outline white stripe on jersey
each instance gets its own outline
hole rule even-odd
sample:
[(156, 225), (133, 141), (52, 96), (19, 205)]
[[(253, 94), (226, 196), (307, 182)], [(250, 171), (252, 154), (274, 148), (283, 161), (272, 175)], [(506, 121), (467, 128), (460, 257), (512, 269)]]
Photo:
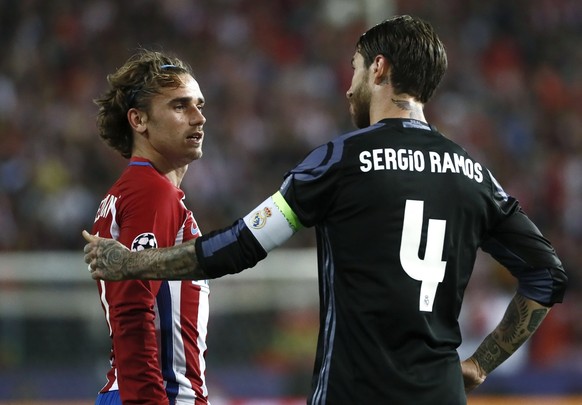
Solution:
[(179, 389), (178, 398), (195, 398), (191, 383), (185, 376), (186, 370), (186, 357), (184, 344), (181, 333), (181, 312), (180, 308), (181, 296), (181, 287), (182, 281), (169, 281), (168, 285), (170, 292), (171, 298), (173, 334), (172, 335), (172, 368), (175, 374), (176, 381), (179, 385)]
[[(200, 300), (200, 305), (198, 309), (198, 316), (197, 329), (199, 333), (197, 343), (200, 350), (199, 355), (200, 375), (201, 373), (203, 395), (208, 397), (208, 390), (205, 377), (206, 365), (204, 355), (207, 349), (206, 341), (207, 335), (207, 327), (209, 319), (209, 303), (207, 298), (204, 301)], [(205, 293), (208, 298), (209, 289), (208, 285), (201, 285), (201, 294)]]
[[(109, 330), (109, 336), (112, 337), (112, 327), (110, 321), (110, 316), (109, 305), (106, 298), (106, 290), (104, 281), (100, 280), (101, 288), (101, 300), (103, 307), (105, 311), (105, 316), (106, 320)], [(110, 214), (112, 219), (110, 227), (110, 234), (113, 239), (118, 240), (120, 232), (119, 227), (116, 221), (116, 208), (115, 204), (111, 204), (110, 210)], [(95, 236), (99, 236), (99, 232), (97, 232)]]
[(115, 368), (114, 371), (114, 379), (113, 383), (108, 391), (119, 390), (118, 381), (117, 368)]
[(105, 316), (107, 325), (108, 325), (109, 331), (109, 335), (111, 338), (112, 334), (112, 329), (110, 321), (110, 316), (109, 305), (106, 296), (106, 292), (105, 283), (103, 280), (99, 280), (99, 282), (101, 286), (101, 302), (105, 311)]
[[(208, 396), (208, 390), (206, 384), (204, 372), (206, 368), (204, 354), (207, 348), (206, 343), (207, 329), (207, 325), (209, 317), (209, 303), (208, 299), (209, 291), (209, 287), (207, 283), (203, 281), (168, 281), (168, 286), (170, 294), (172, 316), (172, 367), (179, 390), (176, 400), (176, 405), (181, 404), (194, 404), (196, 399), (196, 394), (192, 387), (192, 383), (186, 376), (186, 366), (187, 362), (185, 345), (181, 333), (182, 327), (181, 322), (183, 316), (196, 316), (197, 320), (196, 328), (198, 332), (197, 343), (199, 371), (202, 382), (202, 391), (204, 396)], [(197, 308), (186, 308), (189, 313), (183, 314), (181, 308), (181, 301), (182, 283), (190, 283), (200, 286), (200, 290), (198, 300), (199, 304)], [(176, 245), (182, 243), (185, 230), (186, 220), (177, 233), (175, 241)], [(159, 312), (156, 303), (156, 319), (159, 323)]]
[[(170, 291), (172, 314), (172, 350), (172, 368), (175, 374), (176, 381), (179, 385), (179, 390), (177, 398), (184, 399), (194, 399), (195, 397), (191, 382), (185, 377), (187, 360), (186, 359), (184, 344), (181, 333), (178, 333), (182, 330), (181, 321), (181, 311), (180, 307), (181, 299), (181, 289), (182, 281), (168, 281), (168, 286)], [(184, 228), (185, 223), (183, 223), (176, 236), (175, 245), (181, 244), (183, 240)]]
[[(104, 281), (100, 279), (101, 293), (101, 300), (105, 313), (106, 322), (108, 326), (109, 330), (109, 336), (112, 337), (112, 329), (110, 319), (110, 309), (109, 304), (106, 297), (106, 285)], [(116, 221), (116, 210), (117, 208), (115, 204), (111, 204), (110, 213), (112, 220), (110, 227), (110, 234), (113, 239), (118, 240), (120, 233), (120, 229), (118, 224)], [(111, 386), (108, 391), (119, 390), (118, 384), (117, 367), (115, 367), (114, 372), (114, 378)], [(95, 236), (99, 236), (99, 232), (97, 232)], [(109, 380), (106, 385), (110, 383)]]

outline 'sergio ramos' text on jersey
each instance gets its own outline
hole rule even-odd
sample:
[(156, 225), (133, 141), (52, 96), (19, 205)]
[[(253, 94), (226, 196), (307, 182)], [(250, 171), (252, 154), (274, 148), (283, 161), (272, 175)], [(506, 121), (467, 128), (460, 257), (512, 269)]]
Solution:
[[(208, 395), (204, 377), (209, 288), (206, 281), (143, 281), (134, 280), (119, 282), (98, 282), (99, 292), (112, 342), (111, 367), (107, 375), (107, 382), (101, 391), (119, 390), (123, 404), (206, 404)], [(132, 250), (172, 246), (198, 237), (200, 233), (192, 214), (183, 203), (184, 193), (153, 168), (147, 160), (133, 158), (119, 179), (110, 189), (98, 209), (92, 233), (104, 237), (114, 238)]]
[[(344, 135), (314, 150), (294, 169), (288, 173), (280, 191), (304, 227), (315, 226), (317, 231), (321, 323), (310, 404), (462, 404), (466, 402), (457, 349), (461, 340), (457, 321), (464, 291), (472, 271), (479, 246), (510, 269), (531, 268), (535, 278), (537, 271), (561, 273), (562, 267), (551, 246), (523, 213), (516, 200), (506, 194), (486, 168), (472, 158), (460, 147), (427, 125), (413, 120), (387, 119), (367, 128)], [(546, 280), (539, 290), (523, 289), (524, 296), (550, 304), (562, 300), (552, 284), (552, 277), (539, 277)]]

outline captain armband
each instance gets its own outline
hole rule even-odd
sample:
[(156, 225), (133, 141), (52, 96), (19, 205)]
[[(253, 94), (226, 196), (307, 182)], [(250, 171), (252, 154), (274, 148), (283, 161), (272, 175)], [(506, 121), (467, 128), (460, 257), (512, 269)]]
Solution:
[(247, 268), (254, 267), (258, 261), (264, 259), (269, 251), (283, 243), (293, 235), (301, 226), (300, 222), (281, 194), (277, 192), (266, 200), (245, 217), (236, 221), (232, 226), (216, 231), (211, 232), (196, 239), (195, 248), (198, 261), (205, 274), (211, 279), (220, 277), (227, 274), (235, 274)]
[(265, 250), (267, 252), (282, 244), (301, 228), (302, 226), (297, 217), (280, 192), (278, 191), (267, 199), (254, 210), (249, 213), (243, 220), (253, 235)]

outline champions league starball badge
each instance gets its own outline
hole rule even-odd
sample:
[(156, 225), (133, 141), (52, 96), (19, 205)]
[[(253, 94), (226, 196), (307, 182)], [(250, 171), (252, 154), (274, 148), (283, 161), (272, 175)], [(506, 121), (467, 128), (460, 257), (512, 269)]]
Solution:
[(131, 248), (132, 251), (141, 251), (146, 249), (157, 248), (158, 246), (156, 238), (153, 233), (142, 233), (135, 238), (132, 243)]

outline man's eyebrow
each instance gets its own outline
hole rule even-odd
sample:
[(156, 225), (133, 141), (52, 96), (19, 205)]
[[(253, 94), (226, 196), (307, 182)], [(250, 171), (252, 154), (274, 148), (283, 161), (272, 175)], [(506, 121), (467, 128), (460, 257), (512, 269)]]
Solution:
[(189, 103), (193, 101), (196, 101), (197, 104), (204, 104), (205, 102), (204, 98), (198, 97), (200, 98), (195, 99), (192, 97), (177, 97), (170, 100), (169, 103)]

